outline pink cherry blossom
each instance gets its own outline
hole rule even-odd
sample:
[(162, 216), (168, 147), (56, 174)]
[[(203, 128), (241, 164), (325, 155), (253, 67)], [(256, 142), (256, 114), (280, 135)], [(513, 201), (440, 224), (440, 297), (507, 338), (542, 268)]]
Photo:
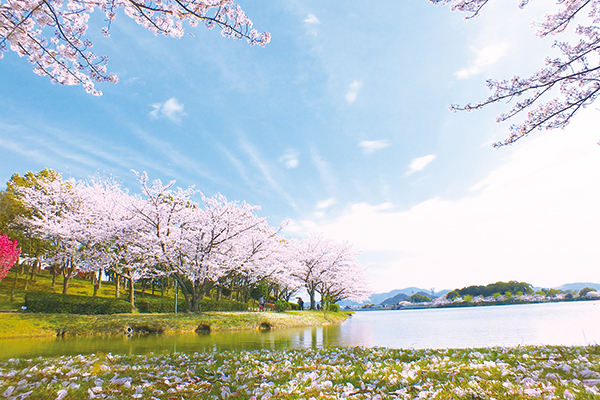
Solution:
[[(523, 120), (510, 126), (510, 136), (503, 141), (495, 143), (494, 148), (511, 144), (535, 130), (564, 128), (578, 111), (591, 105), (600, 96), (600, 66), (598, 62), (600, 54), (600, 34), (598, 30), (600, 21), (600, 0), (559, 0), (560, 10), (547, 14), (542, 22), (533, 24), (539, 37), (562, 34), (577, 16), (587, 24), (575, 27), (575, 33), (580, 36), (580, 41), (573, 43), (556, 41), (554, 45), (562, 55), (557, 58), (546, 58), (544, 67), (530, 76), (524, 78), (517, 76), (507, 80), (488, 80), (487, 85), (492, 93), (487, 100), (463, 105), (452, 105), (451, 110), (473, 111), (492, 103), (511, 100), (515, 102), (511, 109), (497, 117), (498, 122), (510, 120), (524, 114)], [(451, 5), (451, 9), (470, 13), (467, 19), (477, 17), (483, 8), (490, 0), (430, 0), (433, 4)], [(521, 0), (520, 7), (525, 7), (530, 0)]]
[[(265, 46), (270, 40), (270, 33), (258, 33), (252, 26), (252, 22), (233, 0), (48, 0), (44, 1), (28, 0), (0, 0), (0, 59), (9, 49), (22, 56), (27, 57), (36, 74), (49, 77), (52, 82), (62, 85), (82, 85), (88, 93), (99, 96), (101, 92), (95, 89), (94, 82), (119, 82), (116, 75), (107, 73), (106, 64), (108, 59), (104, 56), (98, 56), (90, 50), (94, 44), (85, 38), (90, 14), (98, 8), (106, 17), (108, 25), (101, 29), (104, 36), (109, 36), (110, 26), (115, 19), (117, 10), (122, 7), (126, 15), (155, 34), (180, 38), (184, 35), (184, 22), (188, 22), (192, 27), (202, 23), (208, 28), (219, 27), (223, 36), (239, 39), (246, 38), (250, 45)], [(47, 37), (48, 30), (53, 31), (53, 36)]]

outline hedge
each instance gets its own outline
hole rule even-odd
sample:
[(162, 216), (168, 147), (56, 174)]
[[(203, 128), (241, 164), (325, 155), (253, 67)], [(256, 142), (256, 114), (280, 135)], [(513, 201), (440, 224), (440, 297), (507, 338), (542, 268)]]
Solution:
[(65, 295), (56, 293), (38, 292), (28, 292), (25, 296), (25, 304), (29, 312), (52, 313), (61, 313), (91, 315), (102, 314), (131, 313), (131, 305), (125, 300), (112, 298), (69, 295)]
[(240, 302), (233, 300), (222, 299), (218, 301), (210, 299), (204, 299), (200, 301), (200, 311), (248, 311), (248, 304), (246, 303)]
[(275, 310), (279, 312), (281, 312), (292, 309), (292, 307), (291, 303), (288, 302), (283, 300), (276, 300), (275, 303)]
[[(71, 295), (43, 292), (28, 292), (25, 297), (25, 304), (29, 312), (79, 314), (88, 315), (102, 314), (131, 313), (131, 307), (128, 301), (121, 299)], [(141, 313), (174, 313), (174, 299), (157, 297), (137, 297), (135, 301), (137, 311)], [(200, 311), (248, 311), (248, 304), (236, 301), (223, 299), (219, 301), (209, 299), (205, 299), (200, 302)], [(182, 295), (178, 300), (178, 312), (187, 312), (187, 303)]]
[[(135, 300), (136, 308), (138, 312), (143, 313), (174, 313), (174, 299), (170, 298), (154, 297), (140, 297), (138, 296)], [(187, 305), (184, 297), (180, 296), (178, 299), (178, 312), (185, 312), (187, 309)]]
[[(170, 298), (150, 297), (136, 297), (136, 307), (139, 313), (170, 313), (174, 312), (174, 299)], [(248, 304), (230, 300), (223, 299), (219, 301), (208, 299), (200, 300), (200, 311), (248, 311)], [(187, 304), (183, 295), (178, 298), (178, 312), (183, 312), (187, 311)]]

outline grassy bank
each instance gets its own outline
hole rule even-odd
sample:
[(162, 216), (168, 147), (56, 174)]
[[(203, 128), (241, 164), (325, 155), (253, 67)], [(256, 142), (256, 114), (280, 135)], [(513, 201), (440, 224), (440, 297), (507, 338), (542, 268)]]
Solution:
[(80, 399), (98, 398), (191, 399), (219, 398), (248, 399), (346, 399), (534, 399), (597, 399), (599, 395), (600, 359), (598, 347), (545, 347), (425, 350), (406, 350), (347, 348), (234, 352), (124, 356), (107, 354), (0, 361), (0, 393), (9, 398)]
[(220, 331), (254, 329), (275, 329), (306, 326), (317, 326), (333, 323), (341, 323), (350, 315), (341, 311), (337, 313), (309, 311), (289, 311), (284, 313), (268, 312), (209, 312), (198, 314), (137, 314), (95, 315), (91, 316), (62, 314), (5, 313), (0, 314), (0, 338), (66, 336), (113, 335), (122, 335), (128, 332), (147, 333), (151, 332), (164, 333), (193, 332), (199, 328), (215, 332)]
[[(0, 338), (49, 337), (58, 336), (122, 335), (128, 333), (168, 333), (193, 332), (199, 329), (216, 332), (220, 331), (258, 329), (277, 329), (290, 327), (317, 326), (333, 323), (340, 323), (347, 319), (349, 314), (341, 312), (335, 313), (289, 311), (284, 313), (266, 312), (206, 312), (199, 314), (180, 313), (176, 314), (137, 314), (91, 315), (52, 314), (18, 312), (24, 303), (24, 297), (27, 292), (62, 293), (61, 277), (56, 280), (56, 284), (52, 286), (52, 276), (44, 272), (37, 275), (34, 281), (14, 272), (0, 282), (0, 310), (13, 311), (0, 313)], [(93, 286), (89, 280), (73, 278), (70, 283), (69, 294), (93, 296)], [(114, 282), (103, 282), (96, 296), (114, 298), (116, 290)], [(164, 293), (166, 298), (171, 299), (174, 294), (172, 290)], [(150, 286), (146, 291), (146, 296), (151, 296), (152, 290)], [(126, 297), (125, 289), (121, 288), (121, 297)], [(160, 289), (156, 288), (156, 295), (160, 294)]]

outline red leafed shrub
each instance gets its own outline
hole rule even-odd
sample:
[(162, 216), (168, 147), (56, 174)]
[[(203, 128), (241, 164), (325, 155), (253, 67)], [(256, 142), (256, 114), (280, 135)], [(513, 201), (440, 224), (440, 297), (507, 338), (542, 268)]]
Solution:
[(12, 267), (18, 260), (19, 256), (21, 253), (21, 249), (18, 248), (18, 242), (10, 240), (8, 236), (0, 232), (0, 280), (6, 277), (10, 271)]

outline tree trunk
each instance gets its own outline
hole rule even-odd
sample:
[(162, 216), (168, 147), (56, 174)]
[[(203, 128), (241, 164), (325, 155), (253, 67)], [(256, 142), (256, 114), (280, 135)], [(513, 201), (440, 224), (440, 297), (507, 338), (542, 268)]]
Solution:
[(35, 261), (31, 272), (31, 276), (30, 280), (33, 282), (36, 282), (37, 271), (39, 270), (40, 266), (41, 263), (40, 263), (39, 259), (35, 259), (37, 260)]
[(51, 267), (52, 279), (52, 287), (54, 287), (56, 283), (57, 272), (55, 266), (53, 266)]
[(118, 298), (120, 297), (120, 275), (115, 273), (115, 297)]
[(65, 263), (67, 264), (63, 265), (62, 271), (64, 279), (63, 282), (63, 294), (68, 294), (68, 292), (70, 280), (75, 271), (73, 264), (72, 259), (70, 259)]
[[(10, 302), (12, 303), (14, 300), (14, 294), (17, 283), (17, 281), (19, 273), (15, 269), (15, 278), (13, 282), (13, 285), (11, 291), (11, 295)], [(21, 268), (22, 270), (22, 265)]]
[(147, 286), (147, 279), (142, 279), (142, 287), (141, 294), (144, 295), (145, 295), (145, 291)]
[(27, 292), (28, 288), (28, 282), (29, 284), (28, 275), (29, 274), (28, 267), (29, 267), (28, 265), (24, 265), (23, 270), (25, 280), (24, 291)]
[(315, 309), (315, 290), (316, 289), (312, 288), (308, 290), (308, 291), (310, 298), (310, 310)]
[(129, 283), (129, 299), (128, 299), (132, 308), (132, 313), (136, 311), (135, 306), (134, 296), (135, 286), (133, 278), (130, 278), (128, 279)]
[(188, 313), (189, 311), (190, 313), (193, 309), (193, 301), (192, 296), (186, 285), (184, 283), (183, 279), (177, 273), (175, 276), (179, 290), (180, 289), (184, 296), (186, 303)]
[(68, 294), (69, 285), (70, 277), (66, 275), (64, 275), (63, 282), (63, 289), (62, 294)]
[(67, 275), (63, 275), (63, 289), (62, 294), (68, 294), (68, 292), (70, 277)]

